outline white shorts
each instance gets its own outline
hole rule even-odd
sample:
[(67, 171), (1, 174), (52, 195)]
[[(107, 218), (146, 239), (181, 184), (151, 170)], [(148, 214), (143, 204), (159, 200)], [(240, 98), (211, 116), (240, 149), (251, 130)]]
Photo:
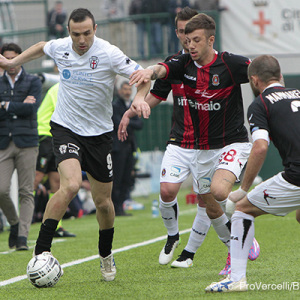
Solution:
[(162, 160), (161, 167), (160, 178), (160, 182), (181, 183), (187, 179), (191, 173), (193, 177), (193, 187), (195, 188), (197, 185), (195, 178), (197, 178), (197, 151), (200, 150), (182, 148), (173, 144), (169, 144), (167, 147)]
[(281, 173), (278, 174), (256, 186), (253, 190), (248, 193), (247, 197), (250, 202), (257, 207), (266, 212), (278, 216), (284, 216), (289, 213), (295, 210), (300, 208), (300, 187), (294, 185), (288, 182), (282, 177)]
[(203, 194), (209, 193), (210, 191), (211, 180), (216, 169), (225, 169), (231, 171), (238, 179), (246, 163), (250, 153), (252, 145), (251, 143), (235, 143), (220, 149), (208, 150), (199, 150), (182, 148), (171, 144), (167, 146), (161, 165), (160, 182), (181, 183), (188, 178), (191, 173), (193, 177), (193, 188), (196, 193)]
[(198, 150), (197, 165), (198, 170), (197, 175), (197, 192), (201, 194), (205, 194), (210, 192), (210, 188), (212, 177), (216, 170), (221, 169), (225, 169), (231, 172), (239, 179), (242, 171), (246, 164), (251, 151), (252, 145), (251, 143), (234, 143), (223, 148), (212, 150)]

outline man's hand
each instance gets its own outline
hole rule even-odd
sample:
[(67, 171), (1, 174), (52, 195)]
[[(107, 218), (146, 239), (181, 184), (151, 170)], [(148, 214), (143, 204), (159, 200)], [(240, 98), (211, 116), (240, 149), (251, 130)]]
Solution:
[(28, 103), (32, 104), (36, 103), (36, 100), (34, 96), (29, 96), (31, 95), (27, 96), (23, 102), (24, 103)]
[(150, 106), (144, 101), (144, 97), (139, 97), (137, 94), (132, 103), (130, 107), (132, 111), (140, 117), (142, 117), (142, 116), (147, 119), (149, 118), (151, 110), (150, 111)]
[(136, 87), (137, 87), (143, 83), (146, 83), (151, 81), (151, 78), (153, 74), (153, 70), (151, 69), (145, 69), (143, 70), (139, 70), (135, 71), (130, 75), (130, 79), (129, 84), (132, 85), (136, 83)]
[(127, 112), (125, 112), (119, 124), (118, 131), (118, 139), (122, 141), (122, 142), (126, 140), (128, 135), (127, 130), (128, 125), (130, 121), (130, 119), (126, 113)]

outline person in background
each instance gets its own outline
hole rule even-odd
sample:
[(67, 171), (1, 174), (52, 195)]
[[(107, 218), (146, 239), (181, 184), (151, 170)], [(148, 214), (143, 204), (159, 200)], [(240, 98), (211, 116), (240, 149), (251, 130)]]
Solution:
[(131, 183), (131, 174), (134, 168), (134, 157), (133, 155), (137, 148), (134, 130), (141, 130), (143, 126), (142, 120), (136, 116), (130, 120), (127, 130), (128, 134), (126, 141), (122, 142), (117, 138), (118, 127), (124, 113), (129, 109), (131, 104), (132, 88), (127, 81), (123, 81), (119, 89), (117, 97), (113, 100), (113, 114), (112, 118), (114, 125), (112, 160), (114, 165), (118, 167), (114, 171), (114, 175), (112, 193), (112, 200), (114, 204), (116, 216), (128, 216), (131, 214), (125, 213), (123, 205), (125, 200), (127, 200)]
[[(137, 45), (139, 54), (141, 59), (145, 59), (145, 37), (144, 37), (146, 29), (146, 24), (144, 18), (140, 19), (135, 19), (134, 21), (137, 26)], [(132, 0), (130, 4), (129, 11), (129, 15), (131, 15), (131, 16), (144, 14), (146, 13), (145, 6), (145, 0)]]
[(127, 39), (125, 29), (126, 29), (125, 24), (126, 23), (116, 20), (121, 18), (125, 18), (127, 13), (126, 12), (124, 5), (124, 1), (122, 0), (104, 0), (103, 5), (103, 10), (104, 14), (109, 21), (109, 37), (108, 39), (110, 43), (116, 45), (120, 47), (122, 47), (122, 49), (126, 49), (127, 45)]
[(67, 34), (66, 22), (67, 20), (67, 13), (64, 11), (63, 6), (63, 2), (61, 1), (56, 1), (55, 4), (54, 8), (48, 13), (47, 21), (48, 31), (49, 29), (49, 34), (48, 36), (50, 40), (53, 39), (62, 38), (66, 36)]
[[(28, 250), (27, 240), (34, 210), (34, 198), (33, 194), (34, 188), (35, 166), (38, 150), (37, 111), (41, 101), (42, 84), (38, 77), (27, 73), (20, 63), (8, 68), (0, 79), (0, 103), (1, 103), (0, 116), (0, 206), (10, 225), (9, 248), (16, 248), (16, 250)], [(20, 47), (14, 43), (10, 43), (2, 45), (1, 54), (6, 60), (10, 61), (21, 55), (22, 51)], [(18, 180), (18, 192), (20, 207), (19, 218), (10, 194), (11, 180), (14, 170), (17, 170)]]
[(175, 21), (174, 23), (175, 18), (180, 11), (185, 7), (189, 7), (190, 5), (190, 1), (188, 0), (171, 0), (169, 1), (168, 10), (170, 14), (169, 31), (170, 29), (169, 38), (168, 49), (169, 53), (175, 53), (179, 51), (179, 44), (177, 35), (176, 30)]
[[(268, 55), (262, 55), (255, 58), (248, 67), (248, 76), (252, 90), (256, 98), (249, 106), (247, 115), (253, 140), (253, 145), (242, 182), (239, 189), (230, 193), (226, 205), (226, 213), (232, 214), (231, 245), (231, 275), (218, 283), (213, 283), (206, 288), (206, 292), (236, 292), (247, 291), (246, 269), (247, 265), (247, 253), (251, 246), (254, 235), (254, 219), (260, 215), (271, 214), (278, 216), (284, 216), (291, 212), (300, 208), (300, 113), (299, 109), (300, 97), (300, 90), (293, 88), (285, 88), (281, 83), (281, 69), (278, 61), (275, 57)], [(253, 190), (249, 191), (266, 158), (269, 144), (271, 140), (281, 156), (284, 170), (276, 175), (256, 186)], [(280, 243), (281, 238), (278, 237)]]
[[(53, 113), (55, 109), (57, 101), (57, 95), (59, 87), (59, 82), (49, 89), (46, 95), (43, 100), (41, 105), (38, 110), (37, 117), (38, 124), (39, 144), (39, 152), (36, 165), (36, 173), (34, 183), (34, 190), (37, 190), (38, 186), (46, 175), (48, 176), (49, 184), (49, 199), (58, 191), (60, 183), (60, 179), (59, 174), (56, 167), (55, 161), (55, 157), (52, 146), (52, 136), (50, 130), (50, 120)], [(55, 233), (53, 237), (75, 237), (76, 235), (65, 230), (62, 226), (62, 220), (60, 220)]]

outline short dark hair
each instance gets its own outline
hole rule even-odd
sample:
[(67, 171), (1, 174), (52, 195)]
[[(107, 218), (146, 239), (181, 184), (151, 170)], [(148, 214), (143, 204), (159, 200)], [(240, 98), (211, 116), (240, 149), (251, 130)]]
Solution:
[(216, 26), (216, 24), (213, 18), (203, 13), (199, 13), (190, 20), (186, 25), (185, 30), (185, 34), (189, 34), (198, 29), (204, 29), (205, 31), (206, 37), (208, 38), (211, 36), (215, 36)]
[(281, 75), (281, 69), (278, 61), (274, 56), (268, 55), (262, 55), (257, 57), (252, 61), (248, 67), (248, 75), (249, 79), (250, 77), (255, 75), (259, 77), (259, 79), (265, 83), (269, 83), (268, 82), (273, 80), (280, 81)]
[(175, 27), (177, 28), (178, 21), (187, 21), (191, 19), (193, 17), (199, 13), (195, 10), (187, 6), (188, 7), (184, 7), (180, 12), (178, 12), (175, 18)]
[(4, 44), (3, 45), (1, 49), (1, 54), (2, 56), (5, 51), (13, 51), (18, 54), (21, 54), (22, 53), (22, 49), (17, 44), (13, 43), (6, 43)]
[(93, 24), (93, 29), (95, 26), (95, 20), (93, 14), (87, 9), (83, 8), (79, 8), (74, 10), (73, 10), (69, 18), (68, 23), (68, 27), (71, 20), (72, 20), (76, 23), (85, 21), (88, 17), (89, 18), (91, 19)]

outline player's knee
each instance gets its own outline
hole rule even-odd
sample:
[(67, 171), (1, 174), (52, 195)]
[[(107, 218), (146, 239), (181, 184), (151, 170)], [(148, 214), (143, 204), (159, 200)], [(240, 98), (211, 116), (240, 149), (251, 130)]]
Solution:
[(166, 186), (164, 186), (162, 185), (160, 189), (160, 193), (162, 201), (167, 202), (171, 202), (175, 199), (176, 195), (176, 193), (175, 193)]
[(62, 187), (62, 190), (64, 190), (64, 192), (67, 198), (69, 199), (73, 199), (77, 194), (80, 188), (80, 183), (75, 181), (71, 181), (73, 182), (69, 182), (65, 187)]
[(108, 198), (101, 198), (95, 199), (95, 206), (98, 211), (102, 213), (101, 214), (109, 215), (111, 212), (113, 208), (113, 205), (111, 200), (108, 196)]
[(220, 185), (216, 184), (212, 184), (211, 187), (211, 192), (215, 200), (219, 201), (223, 201), (228, 197), (229, 191), (228, 191), (225, 189), (220, 188)]

